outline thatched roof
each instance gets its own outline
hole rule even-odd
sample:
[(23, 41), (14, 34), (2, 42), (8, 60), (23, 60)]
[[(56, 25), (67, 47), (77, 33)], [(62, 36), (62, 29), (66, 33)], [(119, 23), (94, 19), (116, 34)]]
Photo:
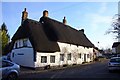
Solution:
[(82, 30), (79, 30), (79, 31), (67, 25), (64, 25), (64, 24), (60, 22), (47, 17), (42, 17), (40, 20), (40, 22), (42, 22), (44, 26), (44, 29), (46, 34), (49, 39), (49, 40), (53, 40), (54, 41), (55, 40), (59, 42), (70, 43), (68, 44), (73, 44), (86, 47), (94, 47), (94, 46), (91, 42), (86, 36)]
[(50, 19), (52, 18), (45, 17), (41, 17), (40, 21), (39, 22), (34, 20), (28, 19), (23, 22), (23, 23), (18, 29), (12, 38), (12, 40), (13, 42), (17, 40), (25, 38), (29, 38), (32, 45), (35, 50), (41, 52), (53, 52), (60, 51), (60, 49), (57, 43), (58, 42), (73, 44), (79, 46), (90, 47), (94, 47), (94, 46), (91, 42), (86, 36), (83, 31), (84, 30), (79, 30), (79, 31), (67, 25), (65, 25), (62, 23), (56, 20)]
[(32, 45), (35, 50), (41, 52), (51, 52), (60, 51), (58, 44), (56, 42), (48, 40), (48, 39), (45, 33), (43, 28), (45, 27), (40, 23), (36, 21), (29, 19), (27, 19), (19, 28), (15, 34), (14, 35), (12, 39), (14, 41), (19, 39), (28, 38), (29, 38)]

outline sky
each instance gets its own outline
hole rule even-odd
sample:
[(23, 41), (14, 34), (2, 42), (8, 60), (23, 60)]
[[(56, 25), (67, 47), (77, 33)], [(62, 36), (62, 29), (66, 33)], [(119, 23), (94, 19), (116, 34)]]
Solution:
[(93, 44), (97, 47), (101, 49), (111, 48), (114, 41), (117, 41), (114, 39), (115, 35), (111, 34), (105, 35), (107, 34), (105, 34), (108, 29), (111, 28), (112, 20), (113, 16), (118, 13), (118, 2), (2, 2), (0, 5), (2, 8), (2, 15), (0, 15), (0, 18), (2, 18), (2, 21), (0, 21), (0, 24), (5, 23), (8, 29), (9, 33), (11, 37), (12, 39), (12, 37), (17, 30), (21, 23), (22, 10), (23, 12), (24, 8), (27, 8), (28, 16), (29, 19), (33, 19), (34, 20), (39, 21), (39, 20), (42, 16), (42, 14), (44, 10), (48, 10), (49, 14), (49, 17), (58, 21), (62, 22), (63, 17), (65, 16), (67, 21), (67, 25), (69, 25), (74, 28), (78, 30), (83, 29), (85, 30), (85, 33), (86, 35)]

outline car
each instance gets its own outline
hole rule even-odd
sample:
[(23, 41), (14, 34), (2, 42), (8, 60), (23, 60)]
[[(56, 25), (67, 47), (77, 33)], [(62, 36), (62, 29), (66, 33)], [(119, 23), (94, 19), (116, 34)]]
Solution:
[(109, 61), (108, 66), (109, 72), (111, 72), (116, 70), (120, 70), (120, 57), (112, 57)]
[(117, 54), (117, 57), (120, 57), (120, 54)]
[(2, 80), (14, 80), (18, 79), (19, 74), (20, 70), (20, 66), (19, 65), (8, 60), (2, 60), (1, 62), (0, 60), (1, 65), (0, 66), (0, 72), (2, 72)]

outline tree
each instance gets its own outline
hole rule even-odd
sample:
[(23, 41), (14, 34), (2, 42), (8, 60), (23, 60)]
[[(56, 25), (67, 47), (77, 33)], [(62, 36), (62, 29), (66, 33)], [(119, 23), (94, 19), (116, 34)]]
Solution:
[(115, 14), (114, 18), (113, 16), (112, 25), (111, 24), (112, 27), (105, 33), (108, 34), (112, 33), (117, 34), (116, 37), (118, 40), (120, 37), (120, 14)]
[(0, 58), (2, 55), (2, 39), (1, 32), (1, 28), (0, 30)]
[(8, 33), (7, 26), (6, 27), (5, 23), (3, 23), (0, 30), (0, 34), (1, 38), (0, 36), (1, 41), (2, 41), (0, 45), (2, 45), (2, 55), (5, 55), (4, 50), (5, 46), (9, 43), (10, 37)]

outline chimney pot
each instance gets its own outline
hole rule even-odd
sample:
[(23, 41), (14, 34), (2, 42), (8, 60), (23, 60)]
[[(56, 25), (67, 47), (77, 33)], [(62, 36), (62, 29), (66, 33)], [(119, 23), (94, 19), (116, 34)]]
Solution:
[(48, 12), (49, 11), (45, 10), (43, 12), (43, 17), (48, 17)]
[(64, 15), (63, 24), (65, 24), (66, 26), (67, 20), (66, 22), (66, 17)]
[(27, 13), (26, 8), (24, 8), (24, 11), (22, 13), (22, 19), (21, 23), (23, 23), (23, 21), (27, 19), (28, 15), (28, 11)]

